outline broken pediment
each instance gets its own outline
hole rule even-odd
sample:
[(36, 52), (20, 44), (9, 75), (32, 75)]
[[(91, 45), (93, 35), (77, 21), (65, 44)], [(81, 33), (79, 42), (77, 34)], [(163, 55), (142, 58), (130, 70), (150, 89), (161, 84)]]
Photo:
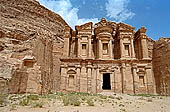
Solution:
[(89, 23), (86, 23), (80, 26), (77, 26), (74, 28), (78, 31), (85, 30), (92, 30), (92, 27), (93, 23), (91, 22), (87, 22)]
[(134, 32), (135, 27), (133, 27), (130, 25), (122, 23), (119, 23), (118, 26), (118, 30), (121, 31), (129, 31)]
[(141, 34), (145, 34), (146, 32), (146, 28), (145, 27), (141, 27), (135, 34), (136, 37), (140, 36)]
[(146, 33), (146, 28), (145, 27), (141, 27), (139, 30), (140, 33)]

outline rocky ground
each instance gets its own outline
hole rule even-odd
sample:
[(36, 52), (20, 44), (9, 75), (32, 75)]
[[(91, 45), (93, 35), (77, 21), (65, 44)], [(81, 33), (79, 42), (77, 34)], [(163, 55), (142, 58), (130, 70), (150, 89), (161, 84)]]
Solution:
[(97, 94), (77, 93), (56, 93), (58, 94), (38, 95), (1, 95), (0, 100), (0, 112), (52, 112), (88, 112), (86, 111), (93, 112), (144, 112), (169, 112), (170, 108), (170, 97), (153, 95), (145, 95), (143, 94), (135, 96), (133, 95), (120, 94), (108, 93)]

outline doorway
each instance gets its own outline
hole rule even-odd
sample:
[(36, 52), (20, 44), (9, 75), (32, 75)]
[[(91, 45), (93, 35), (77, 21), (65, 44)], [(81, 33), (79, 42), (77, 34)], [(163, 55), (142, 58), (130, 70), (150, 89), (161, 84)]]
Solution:
[(104, 73), (103, 76), (103, 84), (102, 89), (105, 90), (111, 90), (110, 79), (110, 73)]

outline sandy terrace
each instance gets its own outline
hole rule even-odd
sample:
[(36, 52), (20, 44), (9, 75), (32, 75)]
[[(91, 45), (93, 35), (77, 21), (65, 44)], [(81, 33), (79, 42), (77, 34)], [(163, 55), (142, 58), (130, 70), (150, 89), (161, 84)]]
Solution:
[[(43, 97), (36, 99), (29, 100), (29, 104), (27, 105), (26, 106), (20, 103), (25, 96), (18, 96), (18, 99), (16, 98), (17, 96), (12, 97), (8, 102), (12, 102), (0, 107), (0, 112), (170, 112), (170, 97), (163, 96), (159, 96), (145, 95), (134, 96), (123, 94), (106, 93), (102, 93), (102, 95), (93, 95), (81, 94), (77, 95), (73, 94), (56, 95), (52, 95), (45, 98)], [(74, 104), (67, 104), (66, 100), (62, 100), (66, 98), (68, 98), (71, 100), (80, 100), (80, 104), (77, 105), (79, 106), (74, 106)], [(43, 101), (42, 105), (38, 103)], [(35, 104), (34, 102), (39, 102)], [(71, 97), (74, 96), (76, 97)]]

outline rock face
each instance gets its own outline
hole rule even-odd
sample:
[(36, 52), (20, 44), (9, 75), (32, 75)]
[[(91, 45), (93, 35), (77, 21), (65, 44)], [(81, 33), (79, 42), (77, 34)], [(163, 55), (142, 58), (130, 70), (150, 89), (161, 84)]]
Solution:
[(161, 38), (154, 44), (153, 55), (153, 67), (156, 83), (156, 89), (158, 94), (166, 95), (170, 95), (170, 38)]
[(63, 39), (65, 27), (67, 24), (60, 16), (53, 12), (40, 5), (36, 0), (0, 0), (0, 93), (44, 93), (56, 91), (59, 89), (59, 72), (60, 68), (59, 63), (60, 65), (59, 57), (61, 57), (63, 53), (64, 39)]

